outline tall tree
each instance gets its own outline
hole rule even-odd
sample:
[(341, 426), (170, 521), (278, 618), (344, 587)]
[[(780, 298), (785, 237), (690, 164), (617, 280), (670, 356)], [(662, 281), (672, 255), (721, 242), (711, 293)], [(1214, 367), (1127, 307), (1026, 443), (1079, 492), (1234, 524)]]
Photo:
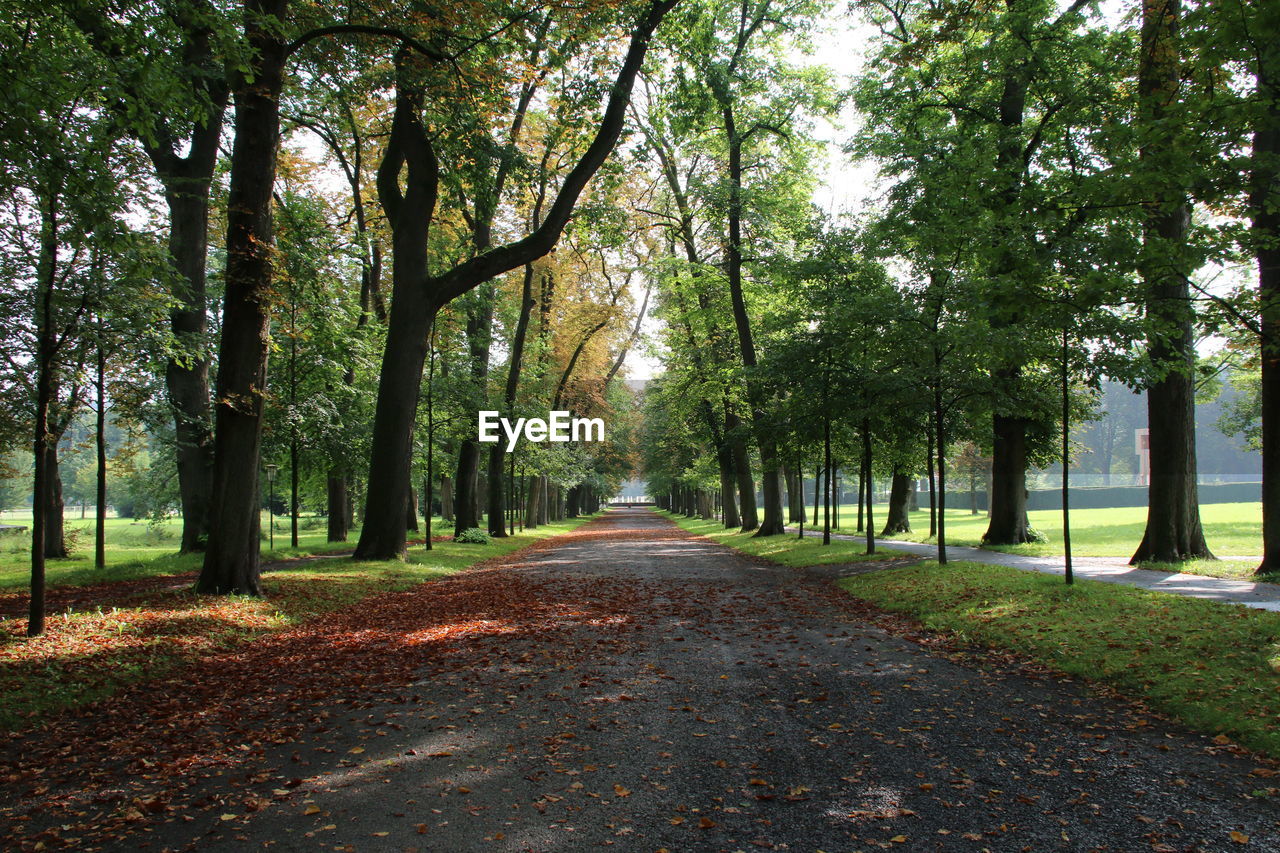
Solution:
[(170, 326), (181, 346), (175, 349), (165, 368), (165, 381), (175, 426), (175, 447), (183, 524), (181, 551), (201, 551), (206, 544), (212, 482), (213, 448), (209, 382), (210, 354), (207, 336), (207, 267), (210, 192), (229, 93), (225, 67), (229, 60), (221, 51), (228, 40), (222, 9), (208, 0), (177, 0), (162, 10), (136, 4), (124, 12), (98, 0), (78, 0), (54, 6), (78, 28), (103, 59), (105, 90), (113, 100), (108, 103), (145, 151), (164, 190), (169, 216), (169, 255), (175, 270)]
[(231, 87), (236, 114), (227, 215), (225, 287), (215, 400), (214, 464), (209, 544), (196, 590), (206, 593), (261, 595), (259, 564), (260, 541), (259, 456), (269, 343), (270, 310), (274, 300), (272, 254), (273, 234), (272, 203), (280, 135), (280, 98), (289, 46), (280, 30), (288, 12), (288, 0), (243, 0), (244, 38), (250, 57), (234, 74)]
[(1143, 0), (1138, 80), (1140, 144), (1139, 171), (1152, 190), (1143, 221), (1143, 254), (1140, 271), (1146, 288), (1146, 308), (1151, 328), (1148, 352), (1154, 377), (1147, 384), (1148, 424), (1152, 464), (1148, 498), (1148, 518), (1143, 538), (1131, 560), (1134, 564), (1145, 561), (1173, 562), (1212, 557), (1205, 540), (1199, 516), (1195, 438), (1194, 314), (1188, 284), (1194, 265), (1187, 246), (1191, 215), (1189, 192), (1182, 179), (1186, 169), (1176, 161), (1187, 155), (1179, 138), (1186, 132), (1179, 127), (1182, 63), (1179, 39), (1181, 0)]
[[(439, 169), (432, 141), (422, 118), (424, 93), (403, 76), (396, 88), (396, 117), (380, 171), (379, 190), (393, 228), (395, 255), (393, 298), (374, 423), (366, 518), (356, 553), (360, 558), (392, 558), (404, 552), (403, 508), (408, 494), (409, 461), (416, 403), (425, 357), (425, 341), (434, 316), (448, 302), (506, 271), (520, 267), (552, 250), (588, 182), (609, 155), (621, 133), (633, 83), (643, 63), (654, 31), (677, 0), (656, 0), (644, 7), (631, 29), (629, 45), (591, 143), (566, 176), (541, 225), (522, 239), (486, 250), (439, 273), (430, 273), (426, 265), (426, 237), (434, 209)], [(404, 168), (408, 190), (402, 193), (397, 179)]]

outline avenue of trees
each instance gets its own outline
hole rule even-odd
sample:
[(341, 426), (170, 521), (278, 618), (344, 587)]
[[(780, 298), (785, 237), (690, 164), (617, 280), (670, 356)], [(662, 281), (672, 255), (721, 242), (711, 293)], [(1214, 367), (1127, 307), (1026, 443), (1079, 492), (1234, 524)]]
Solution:
[[(1229, 416), (1263, 453), (1264, 575), (1280, 568), (1280, 7), (1269, 0), (1004, 0), (860, 0), (839, 8), (821, 0), (475, 0), (332, 3), (325, 0), (0, 0), (0, 341), (0, 449), (32, 478), (32, 635), (42, 632), (45, 559), (66, 556), (60, 452), (94, 452), (94, 503), (103, 514), (110, 478), (154, 512), (181, 511), (181, 550), (204, 553), (198, 591), (258, 595), (264, 473), (271, 464), (296, 543), (300, 505), (322, 510), (333, 542), (359, 524), (358, 559), (401, 558), (421, 511), (494, 535), (595, 509), (638, 466), (665, 506), (771, 536), (816, 516), (806, 503), (830, 501), (834, 468), (893, 479), (886, 534), (903, 530), (912, 481), (927, 472), (942, 511), (949, 478), (991, 457), (990, 544), (1027, 542), (1026, 472), (1071, 453), (1063, 436), (1093, 413), (1105, 379), (1147, 390), (1153, 467), (1148, 526), (1133, 559), (1172, 562), (1212, 556), (1198, 521), (1194, 406), (1202, 337), (1226, 339), (1244, 401)], [(476, 438), (479, 409), (515, 419), (558, 409), (607, 421), (606, 443), (483, 445)], [(825, 215), (812, 203), (827, 148), (818, 129), (849, 115), (837, 157), (879, 170), (880, 200), (843, 218)], [(856, 76), (815, 63), (808, 49), (827, 21), (846, 14), (862, 22), (867, 62)], [(621, 381), (648, 313), (662, 321), (656, 349), (666, 368), (639, 405)], [(945, 562), (945, 514), (933, 521)], [(807, 471), (822, 494), (800, 494)]]
[[(642, 449), (651, 489), (664, 505), (767, 535), (779, 532), (783, 491), (788, 522), (816, 522), (838, 466), (868, 489), (873, 476), (893, 477), (885, 534), (903, 531), (914, 480), (925, 473), (936, 491), (932, 526), (945, 562), (944, 496), (956, 462), (969, 485), (986, 458), (991, 470), (988, 544), (1012, 545), (1035, 540), (1026, 512), (1027, 472), (1072, 455), (1064, 434), (1095, 415), (1103, 382), (1118, 380), (1147, 393), (1152, 468), (1147, 528), (1132, 560), (1174, 562), (1213, 556), (1199, 522), (1194, 407), (1197, 388), (1226, 362), (1243, 397), (1223, 418), (1264, 455), (1264, 575), (1280, 569), (1274, 399), (1276, 270), (1280, 110), (1275, 87), (1280, 11), (1265, 2), (1062, 3), (1021, 0), (988, 5), (948, 0), (863, 0), (852, 6), (868, 27), (867, 62), (859, 78), (843, 82), (797, 62), (818, 22), (814, 4), (748, 0), (699, 17), (680, 59), (646, 76), (642, 156), (661, 189), (654, 219), (666, 234), (666, 259), (656, 278), (667, 370), (647, 397)], [(829, 116), (841, 96), (855, 109), (843, 154), (878, 170), (883, 193), (868, 209), (834, 220), (811, 207), (813, 123)], [(1201, 358), (1196, 343), (1211, 335), (1228, 343), (1214, 358)], [(805, 474), (818, 480), (807, 496), (800, 494)]]
[[(485, 525), (499, 537), (516, 525), (511, 486), (519, 484), (524, 525), (592, 510), (633, 467), (627, 452), (631, 397), (616, 379), (635, 334), (649, 237), (625, 214), (646, 190), (608, 160), (624, 130), (630, 96), (659, 26), (676, 2), (510, 4), (493, 2), (336, 4), (261, 0), (43, 4), (6, 0), (0, 7), (3, 36), (3, 238), (3, 439), (7, 452), (26, 445), (33, 457), (31, 634), (43, 631), (44, 560), (66, 555), (58, 455), (68, 430), (96, 410), (104, 465), (149, 458), (157, 511), (180, 507), (183, 550), (204, 553), (200, 592), (259, 594), (260, 510), (267, 464), (279, 470), (296, 540), (298, 503), (323, 507), (334, 541), (362, 517), (357, 556), (384, 559), (402, 556), (420, 502), (439, 507), (462, 530)], [(475, 413), (484, 407), (512, 417), (545, 415), (549, 407), (609, 420), (605, 444), (529, 445), (482, 463)], [(105, 440), (130, 435), (128, 451)]]

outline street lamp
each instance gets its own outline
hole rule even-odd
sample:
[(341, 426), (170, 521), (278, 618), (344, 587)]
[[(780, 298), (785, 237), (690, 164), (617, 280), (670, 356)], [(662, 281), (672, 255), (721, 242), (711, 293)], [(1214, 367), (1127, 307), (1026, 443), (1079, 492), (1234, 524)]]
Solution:
[(274, 550), (274, 482), (278, 467), (276, 464), (265, 464), (269, 486), (269, 496), (268, 500), (269, 514), (269, 548)]

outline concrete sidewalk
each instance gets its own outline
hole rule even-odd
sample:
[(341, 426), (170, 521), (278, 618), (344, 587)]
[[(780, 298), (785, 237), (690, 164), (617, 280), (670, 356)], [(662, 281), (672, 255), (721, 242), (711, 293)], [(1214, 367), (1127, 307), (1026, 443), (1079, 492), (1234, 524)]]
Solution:
[[(1254, 608), (1280, 612), (1280, 584), (1254, 582), (1245, 580), (1214, 578), (1197, 575), (1141, 569), (1129, 566), (1125, 557), (1073, 557), (1073, 572), (1076, 577), (1104, 582), (1123, 584), (1157, 591), (1242, 605)], [(1064, 557), (1060, 556), (1027, 556), (948, 544), (947, 551), (948, 561), (970, 561), (1056, 575), (1065, 575)], [(936, 545), (876, 538), (877, 546), (936, 559)], [(834, 539), (863, 540), (864, 536), (832, 533)], [(1233, 560), (1261, 561), (1261, 557), (1229, 557)], [(805, 536), (821, 536), (821, 531), (806, 528)], [(787, 528), (794, 534), (796, 528)]]

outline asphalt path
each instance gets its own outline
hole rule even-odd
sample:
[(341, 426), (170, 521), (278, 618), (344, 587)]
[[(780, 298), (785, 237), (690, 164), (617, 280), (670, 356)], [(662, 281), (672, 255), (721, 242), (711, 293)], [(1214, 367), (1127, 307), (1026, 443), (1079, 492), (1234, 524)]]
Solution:
[[(1280, 850), (1280, 811), (1266, 795), (1274, 765), (1227, 744), (1194, 734), (1093, 687), (997, 656), (959, 653), (847, 598), (822, 574), (767, 565), (685, 532), (650, 510), (612, 510), (578, 530), (498, 564), (425, 585), (414, 595), (458, 598), (450, 625), (425, 620), (402, 631), (401, 642), (422, 643), (414, 683), (392, 700), (289, 709), (310, 723), (292, 739), (261, 748), (265, 799), (249, 811), (236, 805), (239, 793), (213, 778), (189, 795), (224, 804), (119, 840), (118, 849), (523, 851), (954, 850)], [(501, 590), (500, 596), (468, 609), (472, 589)]]

